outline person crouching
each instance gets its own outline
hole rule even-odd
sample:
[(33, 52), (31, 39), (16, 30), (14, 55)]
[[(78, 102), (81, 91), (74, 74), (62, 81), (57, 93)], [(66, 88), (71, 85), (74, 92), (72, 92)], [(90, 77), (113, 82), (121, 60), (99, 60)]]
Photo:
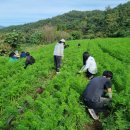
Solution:
[(26, 59), (24, 69), (26, 69), (28, 65), (31, 65), (35, 63), (35, 60), (33, 56), (32, 57), (28, 51), (26, 54)]

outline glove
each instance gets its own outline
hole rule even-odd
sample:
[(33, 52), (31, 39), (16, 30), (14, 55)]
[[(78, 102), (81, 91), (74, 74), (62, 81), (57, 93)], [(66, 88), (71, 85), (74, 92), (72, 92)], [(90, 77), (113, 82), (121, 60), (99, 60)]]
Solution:
[(109, 98), (112, 99), (112, 93), (109, 92), (108, 95)]
[(83, 71), (78, 71), (77, 74), (81, 74), (82, 72)]

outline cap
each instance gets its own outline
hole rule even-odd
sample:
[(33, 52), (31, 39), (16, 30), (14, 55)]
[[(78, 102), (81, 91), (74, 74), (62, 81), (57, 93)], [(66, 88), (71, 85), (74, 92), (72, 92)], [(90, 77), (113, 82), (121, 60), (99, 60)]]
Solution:
[(65, 43), (65, 40), (63, 39), (59, 40), (64, 43)]

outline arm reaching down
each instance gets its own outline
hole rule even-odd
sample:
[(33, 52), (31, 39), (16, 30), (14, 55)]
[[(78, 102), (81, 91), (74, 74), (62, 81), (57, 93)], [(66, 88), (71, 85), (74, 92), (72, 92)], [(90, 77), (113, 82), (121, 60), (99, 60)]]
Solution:
[(107, 92), (110, 99), (112, 99), (112, 89), (110, 88), (108, 88), (108, 92)]
[(83, 73), (84, 72), (85, 64), (80, 70), (78, 73)]
[(112, 98), (112, 84), (110, 80), (108, 80), (105, 84), (106, 96), (108, 96), (111, 100)]

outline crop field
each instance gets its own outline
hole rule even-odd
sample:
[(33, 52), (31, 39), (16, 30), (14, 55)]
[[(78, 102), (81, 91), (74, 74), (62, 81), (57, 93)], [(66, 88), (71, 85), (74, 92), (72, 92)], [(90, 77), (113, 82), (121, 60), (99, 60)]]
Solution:
[[(93, 125), (93, 120), (85, 110), (85, 107), (81, 104), (79, 99), (80, 95), (83, 91), (89, 81), (84, 74), (76, 74), (82, 66), (82, 53), (87, 50), (95, 59), (97, 64), (98, 70), (97, 76), (100, 76), (104, 70), (111, 70), (114, 74), (112, 90), (113, 89), (112, 109), (110, 115), (106, 117), (101, 114), (100, 117), (100, 121), (102, 125), (103, 130), (130, 130), (130, 38), (108, 38), (104, 39), (80, 40), (67, 41), (66, 43), (70, 46), (64, 50), (64, 58), (62, 62), (61, 73), (57, 75), (55, 74), (53, 56), (54, 44), (36, 46), (28, 49), (35, 58), (37, 62), (33, 65), (29, 66), (26, 70), (23, 68), (25, 59), (20, 59), (15, 62), (9, 62), (8, 57), (0, 57), (0, 130), (87, 130), (89, 126)], [(36, 90), (40, 87), (42, 88), (43, 92), (39, 94)], [(77, 45), (79, 42), (81, 45), (79, 48)]]

